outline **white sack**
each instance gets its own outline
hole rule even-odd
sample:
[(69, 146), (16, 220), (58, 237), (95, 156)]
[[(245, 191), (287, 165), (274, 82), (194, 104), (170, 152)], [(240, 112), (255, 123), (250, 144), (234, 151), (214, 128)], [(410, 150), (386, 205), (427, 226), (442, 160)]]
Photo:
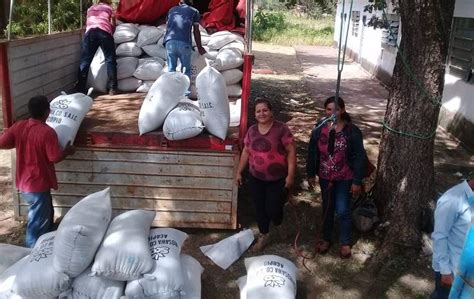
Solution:
[(247, 299), (247, 277), (246, 275), (241, 277), (237, 280), (237, 284), (239, 288), (240, 294), (240, 299)]
[(240, 67), (243, 63), (243, 60), (242, 55), (239, 50), (238, 50), (231, 48), (226, 48), (228, 49), (220, 50), (218, 54), (215, 61), (209, 64), (214, 67), (218, 70), (221, 71)]
[(200, 112), (199, 108), (193, 104), (180, 102), (166, 117), (163, 127), (163, 132), (165, 136), (168, 140), (181, 140), (190, 138), (194, 137), (198, 135), (203, 131), (204, 127), (203, 123), (201, 119)]
[(206, 65), (206, 60), (204, 56), (200, 55), (198, 51), (194, 51), (191, 56), (191, 75), (190, 82), (191, 84), (195, 84), (196, 80), (196, 78), (198, 75), (207, 64)]
[(227, 85), (226, 88), (228, 96), (229, 97), (241, 97), (242, 93), (242, 88), (240, 84), (233, 84), (231, 85)]
[(53, 250), (55, 239), (55, 232), (51, 232), (41, 236), (37, 241), (25, 264), (18, 270), (13, 287), (13, 291), (17, 294), (23, 297), (37, 298), (44, 297), (56, 297), (68, 289), (71, 283), (71, 279), (64, 273), (57, 272), (53, 266)]
[(126, 78), (118, 80), (118, 90), (126, 92), (133, 92), (137, 90), (142, 84), (142, 80), (140, 80), (134, 77), (128, 77), (130, 78)]
[(149, 240), (151, 255), (155, 262), (155, 266), (153, 272), (146, 274), (136, 282), (131, 282), (127, 284), (125, 292), (126, 296), (130, 298), (140, 298), (143, 294), (145, 297), (162, 298), (176, 297), (181, 294), (185, 280), (180, 257), (181, 248), (188, 235), (181, 231), (171, 228), (157, 228), (150, 231)]
[(139, 59), (138, 64), (139, 66), (144, 63), (147, 62), (157, 62), (161, 64), (163, 67), (165, 64), (165, 60), (159, 57), (144, 57)]
[[(210, 40), (210, 36), (207, 34), (202, 34), (201, 32), (201, 44), (202, 46), (206, 46), (209, 42)], [(195, 47), (197, 46), (197, 44), (194, 38), (194, 35), (192, 35), (192, 46)]]
[(147, 60), (139, 64), (135, 71), (134, 70), (133, 76), (139, 79), (144, 80), (156, 80), (163, 72), (163, 66), (159, 61)]
[(8, 244), (0, 244), (0, 274), (24, 257), (30, 254), (31, 250), (32, 249), (24, 247)]
[(207, 45), (210, 49), (218, 50), (222, 48), (224, 46), (232, 42), (236, 41), (240, 41), (243, 43), (244, 41), (242, 36), (237, 34), (232, 33), (228, 31), (220, 31), (211, 35), (210, 39)]
[(96, 52), (90, 66), (88, 77), (87, 86), (95, 88), (93, 89), (103, 93), (107, 92), (107, 79), (108, 81), (107, 67), (105, 63), (105, 58), (101, 48), (99, 47)]
[(229, 102), (230, 114), (230, 122), (229, 126), (232, 127), (237, 127), (240, 125), (241, 109), (241, 99), (237, 99), (239, 100), (233, 102)]
[(201, 276), (204, 269), (198, 261), (192, 257), (188, 255), (182, 254), (181, 257), (181, 261), (183, 269), (185, 280), (183, 291), (185, 294), (180, 296), (180, 299), (201, 299)]
[(151, 86), (153, 85), (155, 81), (143, 81), (141, 85), (136, 89), (137, 92), (146, 93), (150, 90)]
[(135, 39), (136, 38), (139, 31), (136, 25), (131, 23), (122, 23), (117, 26), (113, 35), (115, 43), (118, 44), (131, 41)]
[(152, 270), (153, 266), (153, 261), (151, 257), (148, 243), (148, 239), (150, 228), (155, 216), (155, 211), (137, 210), (132, 210), (119, 215), (112, 220), (97, 253), (91, 270), (92, 274), (102, 276), (109, 279), (122, 281), (133, 280)]
[(21, 299), (21, 297), (13, 292), (13, 288), (17, 273), (27, 262), (30, 256), (25, 256), (0, 274), (0, 299)]
[(242, 80), (243, 74), (243, 73), (241, 70), (237, 69), (231, 69), (222, 71), (221, 72), (225, 80), (226, 85), (230, 85), (238, 83)]
[(165, 60), (167, 59), (167, 53), (165, 48), (160, 44), (153, 44), (151, 45), (143, 46), (142, 48), (144, 52), (148, 55), (153, 57), (157, 57), (161, 58)]
[(163, 123), (169, 111), (171, 111), (176, 105), (189, 87), (189, 78), (183, 74), (178, 72), (174, 72), (170, 73), (163, 73), (155, 82), (150, 89), (142, 104), (139, 114), (138, 124), (140, 135), (154, 130), (160, 127)]
[(206, 53), (203, 56), (208, 59), (210, 60), (214, 60), (216, 59), (219, 52), (216, 50), (211, 50), (206, 49)]
[(56, 131), (61, 148), (64, 149), (66, 145), (69, 141), (73, 143), (79, 128), (85, 116), (91, 108), (93, 101), (91, 97), (81, 93), (74, 93), (76, 94), (62, 95), (58, 96), (50, 102), (50, 113), (46, 121), (46, 123)]
[(137, 38), (137, 47), (141, 47), (152, 44), (156, 44), (159, 39), (163, 36), (164, 32), (163, 32), (156, 27), (152, 26), (140, 26), (140, 31)]
[(224, 79), (222, 75), (214, 68), (206, 66), (197, 77), (196, 83), (199, 105), (203, 122), (209, 132), (221, 139), (225, 139), (229, 125), (230, 117), (229, 103)]
[(247, 280), (246, 284), (247, 288), (247, 299), (294, 299), (296, 295), (297, 287), (296, 283), (297, 279), (297, 267), (290, 261), (281, 257), (273, 255), (264, 255), (245, 259), (245, 264), (247, 271)]
[(117, 78), (118, 80), (130, 77), (132, 77), (137, 67), (138, 63), (138, 58), (134, 57), (123, 57), (117, 59)]
[(110, 280), (102, 277), (96, 276), (91, 275), (90, 268), (86, 269), (82, 274), (75, 278), (72, 284), (72, 289), (73, 299), (118, 299), (122, 296), (125, 286), (125, 282), (121, 281), (114, 280)]
[(142, 50), (141, 48), (137, 46), (136, 42), (126, 42), (118, 45), (116, 49), (116, 55), (119, 56), (130, 56), (137, 57), (141, 55), (142, 54)]
[(238, 50), (241, 54), (242, 56), (244, 52), (244, 43), (241, 41), (237, 40), (232, 42), (228, 44), (227, 44), (220, 49), (221, 52), (224, 49), (230, 48)]
[(105, 234), (112, 216), (112, 210), (110, 198), (110, 187), (103, 190), (89, 195), (81, 200), (68, 211), (59, 225), (55, 237), (53, 252), (53, 265), (55, 270), (59, 272), (63, 272), (73, 278), (82, 273), (92, 262), (96, 252)]
[(237, 260), (238, 260), (243, 253), (247, 250), (254, 240), (254, 234), (250, 229), (246, 229), (227, 238), (222, 240), (215, 244), (200, 247), (200, 248), (204, 255), (208, 257), (216, 264), (220, 267), (225, 270)]

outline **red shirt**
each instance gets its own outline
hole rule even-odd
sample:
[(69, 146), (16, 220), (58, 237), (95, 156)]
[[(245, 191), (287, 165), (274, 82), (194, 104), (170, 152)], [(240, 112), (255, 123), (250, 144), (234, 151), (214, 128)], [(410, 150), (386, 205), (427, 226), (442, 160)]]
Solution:
[(48, 191), (52, 188), (57, 190), (57, 180), (54, 165), (55, 162), (59, 162), (63, 155), (56, 132), (41, 120), (31, 119), (16, 122), (13, 126), (7, 129), (0, 137), (0, 148), (7, 149), (16, 148), (16, 184), (18, 189), (23, 192), (43, 192)]
[(293, 136), (286, 124), (275, 120), (270, 130), (264, 135), (258, 131), (258, 126), (256, 125), (251, 126), (248, 131), (244, 140), (244, 143), (249, 152), (249, 170), (252, 176), (263, 181), (275, 181), (286, 177), (288, 172), (287, 154), (286, 147), (293, 142)]

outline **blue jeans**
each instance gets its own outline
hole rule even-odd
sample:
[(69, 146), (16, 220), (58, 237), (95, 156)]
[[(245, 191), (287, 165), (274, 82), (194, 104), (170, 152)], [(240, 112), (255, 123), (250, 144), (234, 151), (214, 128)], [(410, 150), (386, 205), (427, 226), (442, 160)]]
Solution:
[(86, 33), (82, 44), (77, 90), (85, 94), (87, 81), (90, 65), (98, 48), (101, 47), (104, 54), (108, 77), (107, 88), (115, 90), (117, 89), (117, 68), (115, 48), (114, 40), (111, 34), (98, 28), (93, 28)]
[(22, 192), (21, 195), (22, 199), (29, 205), (28, 220), (26, 232), (26, 246), (30, 248), (34, 247), (37, 240), (40, 236), (51, 231), (53, 226), (53, 219), (54, 213), (50, 191), (45, 192)]
[(181, 41), (173, 40), (167, 41), (165, 46), (167, 51), (167, 56), (168, 72), (176, 72), (178, 57), (182, 66), (185, 70), (185, 74), (190, 80), (192, 75), (191, 65), (192, 45), (186, 43)]
[(435, 289), (431, 295), (430, 295), (429, 299), (448, 299), (449, 297), (450, 290), (451, 288), (450, 287), (446, 287), (442, 285), (441, 284), (441, 276), (440, 272), (435, 272)]
[(329, 187), (329, 180), (319, 179), (321, 188), (323, 203), (323, 217), (324, 221), (323, 226), (323, 238), (325, 241), (332, 242), (332, 232), (334, 224), (334, 212), (337, 212), (340, 223), (340, 245), (351, 245), (352, 240), (351, 237), (352, 223), (350, 205), (350, 189), (352, 184), (352, 180), (336, 181), (332, 181), (332, 187)]

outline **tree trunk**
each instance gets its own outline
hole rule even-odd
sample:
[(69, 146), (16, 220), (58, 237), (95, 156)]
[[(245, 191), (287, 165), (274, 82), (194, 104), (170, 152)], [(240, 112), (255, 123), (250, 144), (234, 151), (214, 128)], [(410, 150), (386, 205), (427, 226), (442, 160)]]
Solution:
[[(375, 194), (376, 202), (384, 217), (390, 224), (382, 246), (382, 259), (411, 249), (416, 250), (420, 248), (421, 240), (422, 210), (434, 197), (434, 168), (433, 161), (434, 135), (437, 125), (444, 82), (445, 66), (454, 7), (454, 0), (399, 0), (399, 13), (401, 17), (401, 43), (395, 67), (385, 115), (385, 124), (381, 140)], [(398, 131), (423, 136), (431, 136), (426, 138), (414, 138), (390, 131), (387, 126)], [(404, 66), (402, 55), (409, 66), (410, 71)]]

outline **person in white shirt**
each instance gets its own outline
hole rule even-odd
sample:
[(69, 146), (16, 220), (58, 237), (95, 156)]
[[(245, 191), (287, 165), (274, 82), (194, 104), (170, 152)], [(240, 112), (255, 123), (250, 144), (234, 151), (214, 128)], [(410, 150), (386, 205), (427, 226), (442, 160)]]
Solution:
[(432, 234), (433, 246), (433, 255), (432, 266), (435, 273), (435, 291), (431, 294), (430, 299), (437, 299), (448, 298), (450, 289), (458, 268), (458, 264), (463, 247), (465, 238), (470, 226), (471, 220), (471, 215), (474, 216), (474, 172), (471, 172), (467, 179), (445, 192), (439, 199), (437, 203), (434, 217), (435, 219), (435, 226)]

